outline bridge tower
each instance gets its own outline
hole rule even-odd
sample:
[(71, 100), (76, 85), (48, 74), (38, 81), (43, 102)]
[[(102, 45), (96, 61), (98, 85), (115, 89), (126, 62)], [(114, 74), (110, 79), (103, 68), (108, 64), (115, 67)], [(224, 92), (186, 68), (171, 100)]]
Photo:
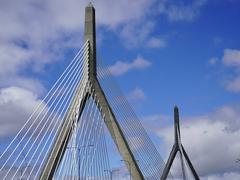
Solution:
[[(101, 114), (104, 118), (105, 123), (125, 163), (128, 162), (132, 162), (130, 167), (127, 163), (126, 165), (131, 174), (133, 180), (144, 180), (144, 177), (137, 163), (137, 160), (135, 159), (127, 141), (113, 112), (99, 82), (97, 78), (96, 61), (96, 32), (95, 9), (91, 3), (85, 8), (85, 29), (84, 36), (85, 40), (88, 44), (87, 73), (87, 79), (85, 79), (88, 84), (91, 84), (90, 89), (86, 87), (84, 93), (83, 97), (80, 102), (80, 108), (77, 115), (78, 122), (80, 118), (87, 101), (88, 101), (90, 93), (94, 91), (96, 95), (95, 102)], [(67, 114), (64, 118), (64, 122), (63, 122), (53, 146), (50, 152), (45, 165), (41, 172), (40, 179), (43, 180), (48, 180), (53, 179), (54, 173), (58, 168), (59, 162), (61, 162), (63, 155), (66, 150), (68, 142), (70, 139), (70, 135), (73, 130), (73, 116), (77, 116), (75, 115), (76, 109), (80, 96), (80, 92), (82, 92), (82, 85), (81, 85), (74, 97)]]
[(195, 180), (200, 180), (197, 173), (194, 168), (183, 146), (181, 142), (180, 130), (179, 119), (179, 110), (177, 106), (175, 106), (174, 109), (174, 126), (175, 138), (175, 142), (172, 148), (172, 150), (169, 157), (163, 172), (162, 177), (161, 175), (161, 180), (166, 180), (167, 178), (173, 162), (178, 152), (180, 153), (181, 167), (182, 168), (183, 180), (186, 180), (185, 168), (184, 163), (184, 159), (182, 158), (185, 158), (188, 165), (190, 169), (193, 176), (194, 176)]

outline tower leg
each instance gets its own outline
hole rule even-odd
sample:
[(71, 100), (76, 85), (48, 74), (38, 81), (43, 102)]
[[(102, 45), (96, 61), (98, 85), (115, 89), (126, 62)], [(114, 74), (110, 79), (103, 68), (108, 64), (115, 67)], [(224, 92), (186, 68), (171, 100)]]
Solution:
[(144, 177), (139, 167), (135, 158), (132, 153), (127, 141), (121, 129), (119, 124), (116, 119), (112, 110), (99, 83), (95, 78), (93, 85), (93, 87), (97, 96), (98, 103), (99, 107), (103, 107), (101, 112), (103, 117), (105, 117), (105, 123), (117, 147), (121, 155), (126, 162), (129, 162), (130, 165), (127, 166), (131, 175), (133, 179), (134, 180), (144, 180)]
[(182, 170), (183, 180), (186, 180), (186, 175), (184, 162), (183, 158), (183, 154), (181, 150), (179, 150), (180, 155), (181, 165)]
[(194, 168), (185, 150), (183, 146), (182, 147), (183, 153), (185, 158), (186, 158), (188, 164), (192, 172), (195, 179), (196, 180), (200, 180), (197, 173)]
[[(78, 100), (78, 98), (76, 97), (70, 107), (67, 115), (64, 119), (60, 129), (57, 133), (58, 133), (55, 142), (49, 155), (46, 161), (46, 165), (44, 167), (40, 176), (40, 180), (51, 180), (53, 177), (61, 161), (72, 133), (72, 126), (74, 122), (72, 117), (74, 113), (74, 107), (76, 107), (76, 104)], [(80, 108), (78, 118), (77, 116), (79, 122), (79, 116), (80, 118), (84, 108), (84, 107), (88, 98), (87, 92), (84, 91), (84, 95), (80, 103)], [(79, 92), (80, 94), (83, 90), (80, 90)]]
[(161, 180), (166, 180), (170, 170), (173, 162), (177, 153), (178, 149), (177, 145), (175, 143), (172, 148), (172, 150), (169, 157), (165, 167), (163, 173), (161, 177)]

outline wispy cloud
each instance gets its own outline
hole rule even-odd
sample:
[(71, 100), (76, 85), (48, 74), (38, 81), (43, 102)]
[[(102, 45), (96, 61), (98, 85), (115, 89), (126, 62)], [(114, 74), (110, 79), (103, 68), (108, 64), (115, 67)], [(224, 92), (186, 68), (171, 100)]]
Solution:
[(211, 59), (207, 62), (211, 65), (215, 65), (218, 61), (218, 58), (217, 57), (214, 57), (210, 58)]
[(224, 54), (222, 58), (222, 61), (224, 65), (229, 66), (240, 68), (240, 50), (234, 49), (225, 49), (224, 52)]
[(147, 42), (147, 46), (152, 48), (156, 48), (160, 47), (161, 48), (166, 47), (167, 44), (165, 40), (160, 38), (154, 37), (150, 38)]
[(213, 39), (213, 43), (214, 45), (218, 45), (222, 43), (223, 41), (224, 40), (220, 37), (214, 37)]
[(117, 61), (116, 64), (113, 65), (109, 67), (109, 70), (111, 74), (115, 76), (119, 76), (125, 74), (131, 70), (139, 70), (147, 68), (152, 64), (151, 62), (145, 59), (140, 56), (139, 56), (131, 62), (130, 63), (121, 61)]
[(127, 97), (129, 100), (143, 100), (147, 97), (146, 96), (143, 90), (139, 88), (136, 88), (128, 94)]
[(176, 2), (177, 1), (168, 1), (163, 0), (159, 1), (159, 13), (166, 14), (170, 21), (193, 21), (200, 13), (200, 9), (206, 4), (207, 0), (195, 0), (189, 3), (184, 3), (184, 1), (180, 1)]
[(149, 18), (149, 14), (160, 17), (166, 15), (170, 22), (181, 21), (186, 21), (190, 22), (196, 19), (199, 15), (202, 8), (207, 2), (207, 0), (195, 0), (191, 2), (177, 1), (172, 1), (160, 0), (160, 1), (149, 3), (147, 7), (151, 8), (150, 10), (145, 7), (145, 14), (140, 17), (137, 21), (133, 21), (130, 23), (123, 23), (122, 30), (118, 31), (120, 35), (123, 40), (123, 44), (128, 48), (136, 48), (140, 47), (151, 48), (161, 48), (166, 47), (167, 43), (167, 39), (163, 36), (159, 34), (154, 33), (154, 29), (157, 22), (156, 18)]
[(208, 61), (210, 65), (214, 65), (218, 62), (221, 62), (224, 68), (227, 68), (233, 71), (231, 73), (231, 78), (227, 78), (225, 77), (223, 81), (223, 84), (226, 90), (237, 93), (240, 92), (240, 50), (236, 49), (230, 49), (228, 48), (223, 50), (223, 54), (222, 57), (213, 57)]
[(227, 90), (234, 92), (240, 92), (240, 76), (239, 72), (240, 66), (240, 50), (236, 49), (225, 49), (224, 52), (224, 56), (223, 54), (222, 61), (223, 65), (227, 66), (228, 67), (232, 67), (235, 72), (235, 77), (231, 79), (227, 80), (226, 79), (225, 85)]
[(17, 76), (10, 76), (4, 77), (6, 76), (1, 76), (0, 79), (1, 85), (0, 87), (10, 87), (15, 86), (20, 88), (25, 89), (32, 92), (32, 93), (37, 95), (40, 96), (46, 93), (46, 89), (43, 85), (38, 79), (29, 77)]
[(226, 84), (226, 89), (233, 92), (240, 92), (240, 76), (236, 77), (233, 79), (226, 81), (225, 86)]
[(240, 174), (237, 172), (231, 172), (229, 173), (217, 174), (204, 177), (200, 178), (203, 180), (235, 180), (240, 179)]
[(151, 130), (152, 131), (156, 131), (160, 128), (158, 127), (166, 127), (166, 125), (167, 125), (171, 122), (172, 118), (171, 116), (167, 115), (158, 114), (155, 114), (151, 115), (145, 116), (141, 118), (143, 122), (144, 127), (147, 129)]
[(166, 39), (158, 37), (152, 33), (155, 27), (155, 21), (143, 20), (136, 23), (130, 23), (125, 25), (120, 32), (120, 35), (123, 40), (124, 46), (126, 46), (128, 48), (137, 48), (141, 47), (148, 48), (162, 48), (166, 47), (167, 44)]

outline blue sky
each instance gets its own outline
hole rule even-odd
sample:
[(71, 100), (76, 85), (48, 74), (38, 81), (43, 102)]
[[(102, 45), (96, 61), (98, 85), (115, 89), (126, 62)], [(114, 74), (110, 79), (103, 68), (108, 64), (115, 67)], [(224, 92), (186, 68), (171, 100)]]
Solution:
[[(169, 1), (163, 0), (114, 1), (106, 0), (98, 1), (92, 1), (96, 9), (97, 23), (97, 47), (98, 59), (104, 62), (110, 69), (116, 80), (145, 126), (156, 146), (166, 159), (173, 140), (172, 117), (174, 104), (179, 106), (182, 119), (182, 130), (183, 142), (188, 152), (201, 176), (207, 179), (239, 179), (240, 177), (235, 159), (239, 157), (240, 111), (239, 97), (240, 89), (240, 22), (240, 2), (236, 0), (173, 0)], [(0, 133), (0, 137), (6, 137), (10, 131), (16, 132), (35, 106), (45, 95), (67, 66), (74, 55), (83, 43), (84, 8), (89, 1), (73, 0), (54, 0), (38, 2), (31, 0), (18, 1), (14, 0), (6, 1), (2, 0), (0, 6), (0, 115), (3, 126)], [(212, 160), (206, 157), (206, 152), (213, 156)], [(219, 145), (219, 151), (215, 152), (213, 147)], [(17, 124), (14, 114), (20, 119)], [(10, 109), (16, 113), (8, 114)], [(194, 147), (200, 147), (197, 151)]]

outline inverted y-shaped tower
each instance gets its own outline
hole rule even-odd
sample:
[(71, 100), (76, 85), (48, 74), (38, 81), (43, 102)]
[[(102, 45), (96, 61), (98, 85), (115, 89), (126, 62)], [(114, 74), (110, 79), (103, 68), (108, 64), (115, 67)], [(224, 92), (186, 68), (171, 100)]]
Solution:
[(179, 152), (180, 154), (181, 165), (183, 176), (183, 180), (186, 180), (185, 168), (184, 163), (184, 159), (182, 158), (185, 158), (188, 165), (193, 175), (196, 180), (200, 180), (199, 179), (198, 175), (193, 166), (183, 146), (181, 142), (180, 130), (179, 119), (179, 111), (177, 106), (175, 106), (174, 109), (174, 126), (175, 138), (175, 142), (165, 167), (162, 175), (161, 180), (166, 180), (167, 178), (173, 162), (175, 158), (177, 153)]
[[(97, 105), (102, 116), (104, 117), (105, 123), (120, 153), (125, 162), (131, 162), (131, 166), (126, 164), (128, 168), (131, 173), (133, 180), (144, 180), (143, 174), (141, 172), (136, 159), (135, 159), (127, 141), (113, 112), (101, 87), (97, 78), (96, 65), (96, 40), (95, 17), (95, 10), (91, 3), (85, 8), (85, 40), (88, 44), (87, 73), (87, 78), (81, 81), (81, 83), (68, 110), (68, 112), (64, 119), (61, 127), (59, 131), (56, 139), (45, 165), (40, 176), (40, 180), (48, 180), (52, 179), (58, 167), (59, 163), (62, 159), (67, 147), (67, 143), (70, 139), (71, 133), (73, 129), (74, 118), (80, 119), (82, 113), (85, 105), (88, 100), (89, 96), (91, 96), (91, 92), (95, 91), (96, 97), (94, 98), (96, 105)], [(80, 101), (80, 107), (76, 115), (76, 110), (79, 106), (79, 99)], [(83, 97), (79, 95), (83, 92)], [(91, 86), (87, 86), (87, 84), (91, 84)]]

